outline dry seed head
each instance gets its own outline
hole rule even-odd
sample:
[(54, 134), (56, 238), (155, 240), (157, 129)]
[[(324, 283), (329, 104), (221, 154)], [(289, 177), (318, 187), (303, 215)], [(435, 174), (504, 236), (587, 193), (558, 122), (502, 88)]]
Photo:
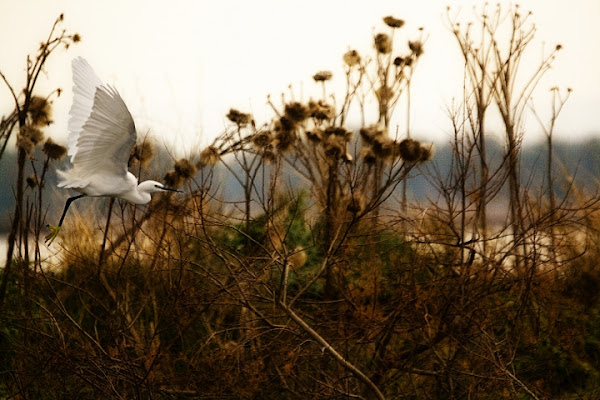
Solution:
[(367, 144), (372, 144), (375, 138), (384, 134), (384, 131), (379, 125), (376, 124), (361, 128), (359, 132), (363, 141)]
[(48, 138), (45, 142), (43, 146), (43, 151), (49, 158), (54, 160), (58, 160), (62, 159), (65, 155), (67, 151), (66, 147), (58, 144), (53, 141), (52, 138)]
[(268, 131), (261, 131), (256, 133), (251, 136), (251, 141), (254, 146), (258, 149), (261, 149), (269, 145), (272, 141), (272, 137), (270, 132)]
[(191, 178), (195, 175), (197, 170), (195, 165), (190, 161), (186, 159), (179, 159), (174, 165), (174, 169), (177, 174), (186, 180)]
[(365, 164), (374, 165), (377, 159), (375, 154), (372, 148), (370, 148), (364, 147), (361, 151), (361, 156)]
[(385, 102), (389, 100), (393, 97), (393, 91), (390, 87), (384, 86), (383, 86), (376, 90), (377, 99), (378, 98), (380, 102)]
[(308, 106), (311, 117), (320, 120), (332, 119), (335, 115), (335, 110), (333, 106), (324, 102), (324, 101), (320, 100), (317, 102), (311, 100)]
[(405, 24), (404, 20), (395, 18), (392, 16), (387, 16), (383, 18), (384, 23), (393, 28), (400, 28)]
[(359, 53), (355, 50), (350, 50), (344, 54), (343, 59), (346, 65), (350, 67), (360, 64), (361, 59)]
[(291, 131), (287, 130), (281, 130), (275, 135), (276, 141), (276, 147), (278, 151), (282, 152), (286, 152), (291, 150), (296, 138), (295, 134)]
[(391, 139), (385, 136), (382, 135), (375, 137), (372, 144), (372, 148), (376, 156), (386, 160), (394, 154), (394, 146), (395, 142)]
[(321, 141), (322, 139), (322, 131), (319, 129), (313, 129), (315, 130), (307, 131), (306, 130), (306, 135), (309, 140), (315, 143), (317, 143)]
[(49, 101), (45, 98), (37, 96), (33, 96), (30, 100), (29, 107), (28, 111), (31, 119), (32, 126), (45, 126), (49, 125), (53, 122), (51, 119), (52, 109)]
[(309, 112), (307, 108), (302, 104), (298, 102), (294, 102), (285, 105), (285, 115), (292, 121), (297, 122), (301, 122), (309, 117)]
[(325, 141), (324, 146), (324, 150), (326, 155), (333, 158), (338, 159), (342, 157), (346, 152), (345, 139), (342, 137), (333, 135), (329, 135)]
[(77, 43), (81, 41), (81, 37), (80, 34), (76, 33), (72, 36), (72, 39), (73, 43)]
[(374, 41), (374, 45), (377, 51), (382, 54), (387, 54), (391, 52), (392, 48), (392, 46), (390, 38), (387, 34), (383, 33), (380, 33), (375, 36)]
[(179, 175), (176, 171), (172, 170), (168, 172), (167, 172), (164, 178), (165, 185), (172, 188), (177, 188), (182, 186), (184, 182), (184, 181), (183, 177)]
[(333, 135), (335, 136), (344, 138), (346, 140), (350, 140), (352, 137), (352, 132), (342, 127), (331, 126), (327, 128), (326, 128), (324, 133), (326, 136)]
[(235, 109), (231, 108), (226, 116), (230, 121), (236, 124), (241, 127), (246, 125), (250, 123), (252, 121), (252, 117), (251, 114), (243, 113)]
[(424, 51), (422, 42), (418, 41), (409, 41), (409, 48), (413, 53), (416, 57), (420, 57), (423, 53)]
[(31, 140), (31, 141), (34, 145), (40, 142), (43, 138), (43, 132), (38, 128), (34, 126), (26, 125), (21, 128), (20, 129), (20, 135), (24, 137), (26, 137)]
[(215, 147), (211, 145), (206, 148), (201, 152), (200, 157), (199, 163), (201, 167), (204, 166), (214, 166), (220, 159), (219, 150)]
[(284, 115), (276, 122), (275, 126), (275, 130), (278, 131), (291, 131), (295, 130), (297, 123), (297, 122), (291, 119), (286, 115)]
[(399, 152), (402, 159), (408, 162), (415, 162), (421, 160), (421, 152), (422, 152), (420, 143), (417, 141), (409, 138), (402, 140), (399, 144)]
[(19, 134), (18, 136), (17, 134), (17, 142), (16, 144), (19, 149), (22, 149), (27, 153), (31, 155), (35, 147), (35, 145), (33, 142), (30, 137)]
[(313, 75), (313, 79), (317, 82), (322, 82), (330, 80), (332, 77), (332, 73), (329, 71), (320, 71)]
[(435, 149), (433, 145), (434, 144), (428, 144), (430, 145), (421, 146), (421, 156), (419, 161), (422, 162), (430, 161), (433, 157), (435, 153)]
[(276, 156), (274, 147), (272, 143), (270, 143), (263, 149), (261, 155), (264, 161), (268, 163), (270, 163), (276, 160)]
[(393, 62), (395, 66), (401, 66), (404, 62), (404, 58), (403, 58), (399, 56), (397, 58), (396, 56)]

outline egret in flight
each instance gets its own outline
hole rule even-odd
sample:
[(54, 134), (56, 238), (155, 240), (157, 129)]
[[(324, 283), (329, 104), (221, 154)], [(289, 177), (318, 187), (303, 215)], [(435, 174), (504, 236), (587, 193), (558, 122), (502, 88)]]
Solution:
[(160, 191), (179, 191), (152, 180), (145, 181), (138, 184), (138, 179), (128, 171), (128, 163), (131, 151), (136, 142), (137, 136), (134, 121), (123, 100), (115, 88), (102, 83), (86, 60), (80, 57), (72, 61), (74, 88), (73, 102), (70, 112), (68, 146), (68, 151), (73, 167), (65, 171), (57, 171), (60, 179), (58, 187), (72, 189), (82, 194), (68, 198), (61, 217), (57, 226), (49, 225), (51, 231), (45, 238), (48, 245), (57, 237), (68, 209), (73, 201), (85, 196), (120, 198), (135, 204), (146, 204), (150, 202), (152, 193)]

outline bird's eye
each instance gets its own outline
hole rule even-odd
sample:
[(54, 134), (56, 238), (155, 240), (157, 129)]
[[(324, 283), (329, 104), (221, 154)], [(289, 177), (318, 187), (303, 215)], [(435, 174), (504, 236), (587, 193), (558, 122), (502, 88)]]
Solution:
[(155, 184), (154, 186), (157, 188), (161, 189), (163, 188), (159, 185)]

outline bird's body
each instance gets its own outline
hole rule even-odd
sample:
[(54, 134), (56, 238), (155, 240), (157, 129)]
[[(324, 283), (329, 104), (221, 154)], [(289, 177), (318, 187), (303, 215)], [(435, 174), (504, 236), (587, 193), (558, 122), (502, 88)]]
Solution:
[(128, 162), (131, 151), (136, 142), (137, 136), (134, 121), (124, 102), (116, 89), (108, 85), (104, 85), (96, 75), (91, 67), (82, 57), (73, 60), (72, 64), (74, 85), (73, 91), (74, 95), (69, 120), (68, 154), (71, 158), (72, 168), (65, 171), (57, 171), (60, 179), (59, 187), (75, 190), (82, 194), (68, 199), (58, 226), (50, 226), (52, 232), (45, 238), (50, 244), (57, 235), (71, 202), (83, 196), (98, 196), (119, 198), (135, 204), (145, 204), (151, 201), (151, 193), (163, 190), (173, 190), (156, 181), (145, 181), (139, 184), (137, 178), (128, 171)]

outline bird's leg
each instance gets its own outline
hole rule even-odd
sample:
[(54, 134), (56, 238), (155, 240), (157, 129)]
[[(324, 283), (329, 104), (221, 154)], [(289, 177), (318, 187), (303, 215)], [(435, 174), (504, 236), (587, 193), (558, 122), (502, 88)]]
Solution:
[(45, 236), (45, 241), (48, 246), (52, 245), (51, 244), (58, 235), (65, 217), (68, 209), (73, 201), (74, 201), (85, 196), (85, 193), (80, 195), (74, 196), (67, 199), (63, 212), (58, 225), (56, 226), (48, 225), (51, 231), (48, 235)]

